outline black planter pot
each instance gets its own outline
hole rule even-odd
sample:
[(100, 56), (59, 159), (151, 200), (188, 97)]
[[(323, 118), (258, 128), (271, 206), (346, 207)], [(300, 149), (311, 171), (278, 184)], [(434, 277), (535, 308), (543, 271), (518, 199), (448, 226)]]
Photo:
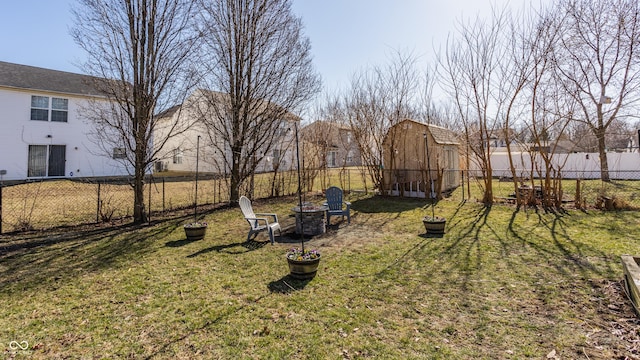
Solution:
[(192, 241), (199, 240), (203, 239), (206, 233), (207, 227), (208, 226), (201, 226), (197, 227), (184, 227), (185, 233), (187, 240)]
[(426, 217), (422, 219), (427, 234), (445, 234), (446, 219), (441, 217)]
[(290, 271), (290, 276), (297, 279), (312, 279), (316, 275), (318, 267), (320, 261), (320, 257), (315, 259), (307, 260), (294, 260), (287, 257), (287, 259)]

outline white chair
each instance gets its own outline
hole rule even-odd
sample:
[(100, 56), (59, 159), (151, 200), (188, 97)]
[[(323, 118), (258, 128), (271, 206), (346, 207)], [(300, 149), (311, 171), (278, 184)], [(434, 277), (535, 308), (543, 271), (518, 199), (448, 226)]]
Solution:
[[(326, 219), (327, 225), (330, 225), (330, 216), (342, 216), (342, 219), (346, 214), (347, 218), (348, 224), (350, 224), (350, 209), (351, 203), (349, 202), (343, 201), (343, 191), (339, 187), (331, 186), (326, 191), (326, 196), (327, 200), (324, 204), (329, 207), (326, 213)], [(347, 206), (343, 209), (343, 205)]]
[[(250, 229), (247, 237), (247, 241), (251, 241), (251, 236), (267, 229), (271, 243), (274, 244), (274, 232), (277, 230), (281, 236), (281, 228), (276, 214), (266, 213), (254, 213), (250, 200), (244, 196), (240, 196), (239, 203), (240, 207), (245, 218), (250, 223)], [(270, 223), (269, 218), (273, 218)]]

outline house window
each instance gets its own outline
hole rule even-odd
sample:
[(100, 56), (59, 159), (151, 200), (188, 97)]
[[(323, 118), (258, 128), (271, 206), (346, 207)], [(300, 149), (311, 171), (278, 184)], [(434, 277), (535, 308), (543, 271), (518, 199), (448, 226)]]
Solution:
[(278, 164), (280, 161), (281, 155), (281, 151), (277, 149), (274, 149), (273, 152), (273, 162), (274, 164)]
[(52, 98), (52, 102), (51, 119), (52, 122), (67, 122), (68, 114), (68, 99), (56, 98)]
[(346, 162), (350, 164), (353, 163), (353, 152), (354, 154), (353, 150), (349, 150), (347, 154), (346, 161)]
[(278, 129), (276, 131), (276, 136), (279, 137), (285, 137), (289, 130), (289, 125), (288, 123), (283, 121), (278, 125)]
[(42, 96), (31, 96), (31, 120), (44, 121), (48, 121), (49, 98)]
[(68, 118), (68, 99), (58, 98), (51, 98), (44, 96), (34, 96), (31, 97), (31, 115), (29, 119), (37, 121), (67, 122)]
[(29, 145), (28, 162), (28, 172), (27, 176), (30, 177), (65, 176), (66, 149), (66, 145)]
[(126, 159), (126, 149), (124, 148), (114, 148), (112, 158), (115, 159)]
[(327, 158), (327, 166), (330, 167), (336, 167), (337, 151), (329, 151)]
[(183, 150), (179, 148), (175, 148), (173, 154), (173, 164), (182, 164), (183, 158)]

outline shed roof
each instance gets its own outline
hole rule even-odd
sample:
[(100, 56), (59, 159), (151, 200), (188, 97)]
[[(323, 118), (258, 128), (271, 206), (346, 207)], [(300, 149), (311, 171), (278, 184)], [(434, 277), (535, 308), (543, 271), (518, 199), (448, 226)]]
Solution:
[(434, 140), (437, 144), (448, 145), (459, 145), (460, 143), (457, 138), (455, 132), (446, 128), (434, 125), (427, 124), (410, 119), (405, 119), (395, 126), (397, 126), (405, 122), (411, 122), (427, 128), (431, 134)]
[(448, 129), (441, 127), (433, 125), (426, 125), (434, 139), (435, 142), (439, 144), (450, 145), (458, 145), (460, 144), (456, 137), (455, 133)]
[(49, 91), (70, 94), (97, 96), (105, 96), (105, 94), (98, 90), (94, 85), (100, 78), (79, 74), (36, 67), (5, 62), (0, 61), (0, 86), (22, 89)]

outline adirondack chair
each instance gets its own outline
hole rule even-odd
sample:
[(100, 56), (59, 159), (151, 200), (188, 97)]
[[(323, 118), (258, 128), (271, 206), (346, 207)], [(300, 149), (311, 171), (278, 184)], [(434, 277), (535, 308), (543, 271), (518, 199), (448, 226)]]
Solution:
[[(326, 217), (327, 225), (329, 225), (331, 216), (342, 216), (343, 221), (346, 214), (348, 223), (350, 223), (350, 209), (351, 203), (349, 202), (343, 201), (343, 191), (339, 187), (331, 186), (326, 191), (326, 196), (327, 200), (324, 204), (329, 207), (326, 213)], [(343, 209), (343, 205), (347, 206)]]
[[(247, 237), (247, 241), (251, 241), (251, 236), (265, 230), (268, 231), (269, 236), (272, 246), (274, 243), (274, 232), (277, 230), (281, 236), (281, 228), (276, 214), (268, 213), (254, 213), (250, 200), (244, 196), (240, 196), (239, 202), (243, 215), (250, 225), (250, 229)], [(272, 217), (272, 221), (268, 220)]]

